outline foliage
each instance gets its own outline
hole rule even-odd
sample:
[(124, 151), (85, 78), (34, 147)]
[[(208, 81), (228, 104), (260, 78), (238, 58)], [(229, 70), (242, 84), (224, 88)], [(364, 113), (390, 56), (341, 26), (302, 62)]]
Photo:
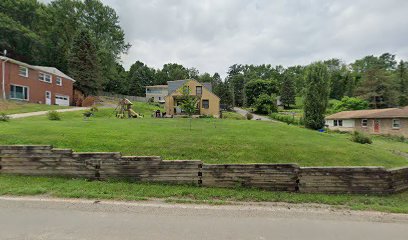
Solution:
[(296, 96), (294, 82), (292, 78), (288, 76), (285, 76), (281, 87), (280, 96), (280, 100), (284, 106), (288, 107), (296, 103), (296, 99), (295, 98)]
[(261, 114), (269, 114), (273, 112), (277, 112), (277, 110), (276, 97), (265, 94), (261, 94), (255, 101), (255, 102), (253, 105), (255, 109), (255, 112)]
[(304, 122), (306, 127), (312, 129), (321, 129), (324, 125), (324, 114), (325, 114), (328, 102), (329, 88), (328, 82), (329, 78), (327, 67), (326, 65), (320, 62), (309, 65), (306, 71), (306, 85), (304, 105)]
[(367, 101), (358, 98), (350, 97), (346, 97), (348, 96), (344, 97), (343, 97), (341, 101), (333, 101), (335, 102), (329, 101), (333, 104), (331, 104), (329, 112), (331, 113), (335, 113), (343, 111), (360, 110), (368, 109), (369, 105)]
[(77, 35), (74, 40), (71, 51), (69, 57), (69, 71), (72, 78), (76, 80), (75, 84), (86, 96), (91, 95), (96, 95), (101, 89), (102, 91), (103, 81), (100, 62), (98, 61), (97, 50), (96, 45), (95, 45), (90, 32), (86, 30), (81, 30)]
[(254, 116), (253, 115), (253, 114), (248, 112), (248, 114), (247, 112), (245, 116), (247, 120), (252, 120)]
[(198, 99), (194, 96), (190, 94), (190, 90), (188, 86), (187, 85), (183, 85), (182, 89), (181, 87), (182, 92), (182, 96), (183, 100), (181, 106), (180, 106), (183, 111), (189, 116), (190, 120), (190, 129), (191, 131), (191, 126), (192, 116), (197, 110)]
[(352, 134), (351, 141), (362, 144), (372, 144), (372, 142), (371, 138), (360, 132), (356, 131)]
[(279, 121), (284, 122), (288, 124), (301, 125), (303, 125), (303, 119), (301, 118), (297, 118), (294, 116), (284, 114), (276, 113), (271, 113), (270, 116), (271, 118)]
[(246, 103), (247, 106), (251, 106), (255, 103), (257, 98), (261, 95), (264, 94), (269, 95), (269, 96), (278, 92), (277, 83), (277, 82), (272, 80), (268, 80), (256, 79), (257, 80), (252, 80), (250, 81), (245, 85)]
[(7, 122), (11, 119), (10, 118), (7, 114), (6, 116), (6, 113), (1, 112), (0, 115), (0, 122)]
[(53, 111), (48, 111), (47, 116), (48, 119), (50, 120), (54, 120), (58, 121), (61, 120), (61, 116), (60, 113), (57, 112), (57, 111), (51, 110)]

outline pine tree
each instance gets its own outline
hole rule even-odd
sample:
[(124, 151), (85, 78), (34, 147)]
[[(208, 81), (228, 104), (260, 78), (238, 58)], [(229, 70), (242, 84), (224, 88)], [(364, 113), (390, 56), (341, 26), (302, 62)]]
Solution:
[(99, 60), (97, 53), (97, 49), (91, 35), (89, 31), (85, 30), (81, 30), (74, 38), (70, 53), (68, 60), (69, 68), (69, 74), (72, 78), (76, 80), (75, 85), (77, 88), (84, 92), (85, 95), (96, 95), (102, 88), (103, 80), (101, 76), (101, 68)]
[(294, 82), (292, 78), (288, 76), (287, 75), (284, 79), (284, 80), (281, 87), (281, 93), (280, 100), (284, 106), (288, 107), (291, 105), (295, 104), (295, 95), (296, 97)]
[(306, 77), (305, 81), (306, 87), (305, 91), (304, 108), (304, 120), (306, 128), (315, 129), (321, 129), (324, 125), (324, 116), (328, 104), (329, 88), (329, 76), (327, 66), (321, 62), (317, 62), (309, 65), (306, 71)]
[(408, 105), (408, 85), (407, 80), (408, 82), (407, 67), (407, 63), (401, 60), (397, 68), (397, 76), (399, 87), (399, 104), (400, 106), (404, 106)]

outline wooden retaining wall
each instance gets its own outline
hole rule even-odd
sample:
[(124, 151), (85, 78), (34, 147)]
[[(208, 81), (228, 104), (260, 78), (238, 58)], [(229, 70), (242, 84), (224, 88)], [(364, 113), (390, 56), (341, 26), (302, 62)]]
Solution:
[(300, 167), (294, 164), (204, 164), (198, 160), (186, 160), (164, 161), (158, 156), (123, 156), (119, 153), (75, 153), (68, 149), (56, 149), (49, 146), (0, 146), (0, 173), (36, 176), (55, 176), (80, 177), (94, 179), (123, 178), (132, 181), (173, 183), (180, 184), (189, 184), (212, 187), (252, 187), (275, 191), (299, 192), (308, 193), (332, 193), (389, 194), (403, 191), (408, 189), (408, 168), (400, 168), (388, 170), (382, 167)]

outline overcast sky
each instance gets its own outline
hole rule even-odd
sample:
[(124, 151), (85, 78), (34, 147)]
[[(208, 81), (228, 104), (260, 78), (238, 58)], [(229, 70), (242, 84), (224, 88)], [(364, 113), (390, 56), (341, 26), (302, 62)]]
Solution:
[(128, 54), (122, 57), (124, 66), (128, 69), (131, 64), (138, 60), (158, 69), (165, 63), (174, 62), (182, 64), (187, 67), (195, 67), (202, 72), (219, 72), (223, 77), (229, 66), (236, 63), (284, 65), (306, 64), (318, 60), (332, 58), (340, 58), (348, 62), (366, 55), (378, 55), (384, 52), (396, 53), (399, 58), (408, 59), (408, 0), (340, 0), (336, 1), (322, 0), (177, 0), (101, 0), (106, 4), (114, 8), (120, 17), (121, 25), (125, 31), (127, 41), (133, 44)]

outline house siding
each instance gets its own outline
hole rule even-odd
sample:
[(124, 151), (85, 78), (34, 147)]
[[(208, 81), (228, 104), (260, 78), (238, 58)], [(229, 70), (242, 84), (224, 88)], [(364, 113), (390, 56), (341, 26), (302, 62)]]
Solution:
[[(382, 118), (377, 120), (380, 120), (380, 128), (378, 133), (374, 131), (374, 122), (376, 119), (369, 118), (371, 119), (366, 119), (368, 120), (367, 127), (362, 127), (361, 123), (361, 119), (355, 119), (355, 130), (358, 131), (364, 132), (370, 134), (392, 135), (408, 137), (408, 119), (406, 118)], [(392, 127), (392, 120), (395, 119), (399, 119), (400, 121), (400, 128), (396, 129)]]
[[(211, 92), (202, 84), (194, 80), (191, 80), (186, 83), (188, 87), (189, 85), (190, 91), (190, 95), (197, 96), (196, 93), (196, 87), (198, 86), (202, 86), (202, 93), (198, 103), (199, 105), (200, 114), (203, 115), (211, 115), (215, 117), (219, 117), (220, 109), (220, 100), (216, 95)], [(165, 108), (167, 115), (175, 115), (174, 108), (174, 96), (180, 96), (182, 95), (180, 91), (181, 87), (170, 95), (168, 95), (165, 99)], [(209, 108), (203, 108), (202, 104), (202, 100), (209, 100)]]
[[(24, 77), (19, 75), (19, 69), (20, 65), (12, 62), (5, 62), (5, 88), (6, 98), (10, 100), (10, 86), (15, 85), (28, 87), (28, 93), (29, 97), (28, 102), (33, 103), (40, 103), (45, 104), (45, 92), (50, 90), (51, 94), (51, 104), (55, 104), (55, 96), (58, 95), (65, 96), (69, 97), (70, 103), (72, 105), (73, 97), (73, 81), (62, 77), (62, 86), (56, 85), (56, 77), (61, 77), (59, 76), (47, 72), (43, 72), (52, 76), (52, 82), (50, 83), (44, 82), (39, 80), (39, 73), (42, 72), (35, 69), (28, 67), (28, 77)], [(3, 70), (2, 65), (4, 60), (0, 60), (0, 95), (3, 100), (2, 78), (3, 76)]]

